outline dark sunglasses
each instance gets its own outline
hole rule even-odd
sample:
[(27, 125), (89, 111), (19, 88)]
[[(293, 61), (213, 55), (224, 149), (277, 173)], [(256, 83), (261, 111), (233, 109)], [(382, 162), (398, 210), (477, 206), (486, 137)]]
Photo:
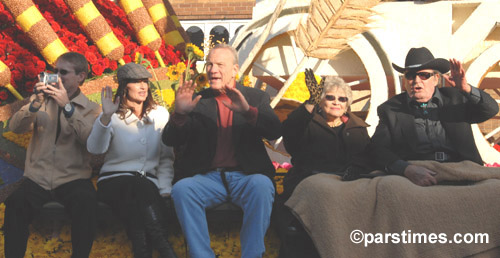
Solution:
[(414, 80), (416, 77), (417, 76), (422, 80), (426, 80), (428, 79), (435, 74), (435, 72), (429, 73), (431, 72), (417, 72), (419, 73), (413, 72), (408, 72), (404, 75), (407, 80)]
[(64, 69), (54, 69), (54, 73), (56, 74), (60, 73), (58, 74), (65, 75), (69, 73), (73, 71), (69, 71)]
[(325, 99), (329, 101), (335, 101), (336, 99), (340, 102), (344, 103), (348, 101), (348, 98), (346, 97), (339, 97), (337, 98), (333, 95), (325, 95)]

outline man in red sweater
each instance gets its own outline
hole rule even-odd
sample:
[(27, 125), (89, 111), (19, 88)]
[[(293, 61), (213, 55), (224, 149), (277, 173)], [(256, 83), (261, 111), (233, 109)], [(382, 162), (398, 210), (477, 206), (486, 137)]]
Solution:
[(262, 257), (265, 251), (264, 236), (269, 225), (275, 191), (272, 181), (275, 172), (261, 139), (275, 140), (281, 135), (280, 121), (269, 104), (269, 95), (257, 89), (244, 87), (236, 82), (235, 78), (239, 69), (236, 50), (228, 45), (220, 44), (212, 48), (207, 58), (206, 69), (211, 87), (197, 94), (193, 93), (196, 86), (192, 81), (184, 82), (176, 93), (175, 110), (163, 133), (163, 141), (176, 149), (175, 172), (175, 183), (173, 187), (172, 194), (177, 215), (188, 243), (190, 257), (215, 257), (210, 245), (205, 209), (229, 201), (241, 207), (244, 213), (241, 235), (242, 257)]

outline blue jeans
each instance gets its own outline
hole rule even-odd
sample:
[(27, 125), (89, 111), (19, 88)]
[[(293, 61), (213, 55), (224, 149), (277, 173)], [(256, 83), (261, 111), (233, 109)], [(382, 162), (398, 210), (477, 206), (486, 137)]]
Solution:
[(231, 202), (241, 207), (244, 213), (242, 227), (240, 231), (240, 238), (242, 249), (242, 258), (253, 258), (262, 257), (265, 251), (264, 237), (269, 226), (275, 190), (271, 180), (266, 176), (260, 174), (246, 175), (241, 172), (225, 172), (229, 190), (228, 194), (224, 186), (219, 172), (214, 171), (206, 174), (200, 174), (180, 180), (173, 186), (172, 195), (177, 215), (187, 241), (191, 258), (204, 258), (215, 257), (214, 253), (210, 246), (210, 240), (206, 218), (205, 208), (213, 207), (226, 201), (230, 195)]

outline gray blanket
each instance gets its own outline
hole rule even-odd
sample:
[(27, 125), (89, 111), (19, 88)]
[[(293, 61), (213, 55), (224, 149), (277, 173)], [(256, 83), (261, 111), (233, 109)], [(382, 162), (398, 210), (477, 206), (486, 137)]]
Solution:
[[(338, 176), (326, 174), (319, 174), (307, 178), (300, 183), (286, 204), (300, 221), (313, 240), (322, 257), (460, 257), (479, 255), (481, 257), (500, 257), (497, 249), (500, 245), (500, 199), (500, 168), (487, 168), (471, 162), (445, 163), (416, 161), (412, 163), (424, 166), (438, 173), (438, 182), (449, 181), (476, 181), (477, 183), (462, 186), (450, 185), (439, 185), (427, 187), (417, 186), (404, 177), (398, 176), (383, 176), (372, 179), (361, 179), (349, 182), (342, 182)], [(464, 243), (474, 239), (476, 233), (486, 233), (488, 238), (482, 234), (483, 243)], [(359, 240), (359, 236), (356, 232), (370, 233), (358, 244), (351, 242), (350, 236)], [(461, 243), (450, 243), (456, 233), (463, 234), (457, 238)]]

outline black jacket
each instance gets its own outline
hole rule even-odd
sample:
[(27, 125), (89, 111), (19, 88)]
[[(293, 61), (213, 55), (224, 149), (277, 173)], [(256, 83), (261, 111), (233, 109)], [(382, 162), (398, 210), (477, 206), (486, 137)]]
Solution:
[[(416, 152), (417, 139), (414, 118), (409, 108), (407, 92), (395, 96), (379, 106), (378, 109), (379, 123), (374, 134), (369, 148), (372, 156), (374, 158), (379, 169), (385, 169), (397, 160), (414, 160), (418, 159)], [(471, 103), (458, 89), (447, 87), (445, 88), (436, 88), (440, 93), (443, 101), (443, 105), (439, 110), (439, 119), (456, 152), (459, 155), (458, 160), (469, 160), (483, 165), (483, 163), (473, 138), (471, 124), (484, 122), (498, 113), (499, 107), (495, 100), (488, 94), (480, 89), (481, 101), (477, 104)]]
[[(369, 166), (365, 150), (370, 141), (370, 139), (366, 129), (369, 125), (352, 113), (346, 114), (349, 118), (339, 136), (327, 123), (324, 117), (318, 113), (319, 107), (315, 107), (312, 113), (308, 112), (303, 104), (302, 105), (288, 115), (288, 117), (283, 123), (283, 138), (285, 147), (288, 153), (291, 154), (293, 167), (287, 174), (284, 180), (284, 196), (290, 195), (293, 191), (296, 185), (305, 178), (311, 175), (313, 171), (322, 172), (343, 172), (345, 168), (353, 164), (365, 167)], [(343, 149), (347, 153), (340, 153)], [(342, 160), (337, 157), (344, 157)], [(340, 149), (340, 145), (345, 146)]]
[[(174, 165), (175, 173), (174, 181), (209, 171), (215, 154), (217, 139), (217, 122), (218, 116), (217, 105), (214, 92), (209, 88), (199, 93), (202, 97), (195, 108), (188, 116), (188, 120), (182, 127), (178, 127), (171, 121), (166, 125), (162, 138), (164, 143), (169, 146), (173, 146), (176, 154)], [(270, 106), (270, 98), (268, 94), (260, 90), (247, 87), (237, 84), (236, 86), (246, 99), (249, 105), (258, 108), (258, 118), (255, 126), (248, 123), (240, 113), (234, 112), (232, 126), (233, 141), (236, 158), (244, 173), (251, 174), (260, 173), (274, 178), (275, 170), (263, 144), (262, 138), (273, 140), (279, 138), (281, 134), (281, 127), (279, 119)]]

